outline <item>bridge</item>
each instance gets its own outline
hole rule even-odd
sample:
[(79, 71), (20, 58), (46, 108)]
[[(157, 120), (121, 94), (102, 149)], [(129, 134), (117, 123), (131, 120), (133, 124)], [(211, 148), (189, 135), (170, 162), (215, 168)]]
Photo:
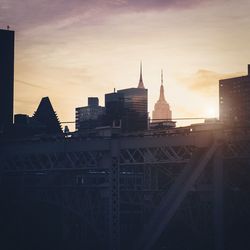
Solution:
[[(98, 138), (71, 137), (63, 138), (52, 137), (48, 138), (38, 137), (27, 140), (11, 141), (3, 141), (0, 145), (0, 171), (1, 203), (5, 204), (1, 212), (2, 221), (10, 224), (16, 210), (20, 211), (15, 224), (20, 244), (25, 244), (31, 237), (23, 233), (27, 218), (31, 219), (35, 230), (40, 227), (34, 222), (42, 217), (45, 228), (57, 223), (59, 229), (58, 242), (63, 242), (61, 249), (99, 249), (122, 250), (131, 249), (138, 250), (161, 249), (248, 249), (250, 226), (250, 129), (220, 127), (219, 129), (200, 131), (190, 131), (182, 133), (133, 135)], [(45, 235), (41, 236), (38, 231), (36, 237), (45, 242)], [(49, 209), (56, 211), (52, 216), (46, 214)], [(6, 235), (9, 235), (6, 224), (2, 224)]]

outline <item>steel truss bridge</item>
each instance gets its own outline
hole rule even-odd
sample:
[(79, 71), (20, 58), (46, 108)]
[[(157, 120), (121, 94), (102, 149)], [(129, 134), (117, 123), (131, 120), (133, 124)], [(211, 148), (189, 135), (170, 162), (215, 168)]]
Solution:
[[(97, 249), (124, 250), (131, 249), (138, 250), (161, 249), (250, 249), (249, 233), (250, 229), (250, 129), (222, 129), (170, 135), (132, 136), (125, 136), (105, 138), (52, 138), (0, 143), (0, 179), (2, 212), (1, 213), (3, 231), (8, 235), (8, 225), (13, 224), (20, 243), (30, 241), (31, 235), (24, 234), (27, 217), (32, 220), (31, 227), (39, 235), (39, 226), (35, 222), (41, 220), (48, 232), (57, 222), (60, 233), (56, 233), (64, 248), (53, 249)], [(44, 204), (55, 211), (54, 215), (47, 214)], [(37, 246), (47, 238), (41, 234)], [(33, 217), (29, 218), (34, 211)], [(38, 247), (32, 249), (43, 249)]]

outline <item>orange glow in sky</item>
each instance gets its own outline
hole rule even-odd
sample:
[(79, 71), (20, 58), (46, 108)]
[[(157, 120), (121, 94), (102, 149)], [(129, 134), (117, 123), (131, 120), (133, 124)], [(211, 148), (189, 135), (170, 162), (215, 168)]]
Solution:
[(143, 78), (145, 87), (148, 88), (150, 117), (155, 102), (158, 100), (160, 87), (160, 70), (164, 69), (165, 96), (171, 107), (173, 117), (207, 117), (218, 116), (218, 80), (224, 78), (245, 74), (250, 55), (249, 45), (250, 37), (250, 2), (246, 0), (206, 0), (202, 1), (192, 0), (183, 1), (161, 0), (152, 1), (112, 0), (90, 0), (82, 1), (78, 0), (66, 1), (59, 0), (49, 1), (23, 0), (0, 0), (0, 27), (10, 26), (16, 33), (15, 86), (15, 113), (25, 113), (32, 115), (42, 97), (48, 95), (61, 121), (74, 121), (75, 107), (87, 105), (87, 96), (96, 96), (100, 98), (100, 103), (104, 106), (104, 94), (119, 89), (137, 86), (139, 78), (139, 62), (143, 60)]

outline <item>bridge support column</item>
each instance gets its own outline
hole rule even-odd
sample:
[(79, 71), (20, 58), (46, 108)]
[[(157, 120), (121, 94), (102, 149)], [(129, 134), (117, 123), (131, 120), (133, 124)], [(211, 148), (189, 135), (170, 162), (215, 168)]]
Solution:
[(112, 250), (119, 250), (120, 248), (120, 206), (119, 208), (120, 201), (119, 196), (120, 198), (120, 179), (119, 181), (120, 176), (119, 155), (120, 151), (119, 147), (119, 143), (117, 139), (115, 139), (111, 141), (110, 155), (110, 173), (109, 171), (110, 177), (109, 176), (110, 184), (110, 205), (109, 203), (110, 208), (109, 215), (109, 249)]
[(64, 246), (68, 244), (67, 239), (68, 241), (68, 234), (67, 221), (67, 217), (66, 210), (64, 202), (66, 199), (65, 193), (65, 189), (63, 188), (61, 188), (61, 198), (60, 196), (61, 202), (60, 200), (61, 204), (60, 212), (61, 224), (61, 228), (62, 232), (61, 230), (62, 241)]
[(215, 246), (215, 250), (223, 250), (224, 248), (224, 240), (223, 233), (224, 235), (223, 220), (223, 169), (222, 147), (221, 145), (220, 145), (215, 153), (213, 160), (213, 164), (214, 192), (214, 232)]

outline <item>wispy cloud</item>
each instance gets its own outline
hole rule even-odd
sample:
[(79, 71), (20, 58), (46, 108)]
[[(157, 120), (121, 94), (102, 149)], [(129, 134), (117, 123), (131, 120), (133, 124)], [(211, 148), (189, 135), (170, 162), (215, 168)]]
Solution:
[(245, 75), (245, 73), (243, 72), (230, 73), (226, 74), (216, 72), (208, 70), (202, 69), (200, 69), (194, 74), (188, 77), (182, 78), (181, 81), (185, 83), (185, 85), (193, 91), (200, 92), (204, 95), (212, 95), (217, 92), (218, 88), (219, 80), (229, 78)]
[(28, 86), (35, 88), (42, 89), (47, 89), (45, 87), (35, 84), (31, 83), (21, 80), (16, 79), (15, 82), (17, 82), (25, 85)]
[(180, 0), (134, 0), (136, 1), (130, 0), (123, 0), (125, 1), (117, 0), (109, 1), (109, 2), (118, 3), (117, 5), (124, 7), (127, 7), (132, 10), (142, 11), (149, 10), (160, 10), (171, 8), (180, 9), (184, 9), (192, 7), (199, 5), (203, 3), (210, 2), (207, 0), (184, 0), (186, 1)]
[(15, 98), (15, 102), (19, 104), (19, 105), (22, 104), (28, 105), (33, 104), (31, 105), (36, 104), (36, 102), (29, 100), (27, 100)]
[(21, 1), (17, 0), (1, 0), (0, 5), (0, 22), (3, 24), (9, 24), (20, 28), (37, 26), (56, 21), (64, 22), (64, 24), (71, 24), (78, 21), (80, 19), (84, 19), (88, 21), (87, 25), (97, 20), (101, 20), (107, 16), (122, 13), (148, 11), (156, 10), (158, 11), (172, 8), (177, 9), (183, 9), (190, 8), (212, 1), (210, 0), (133, 0), (73, 0), (69, 1), (63, 0), (55, 0), (51, 1), (47, 0), (25, 0)]

